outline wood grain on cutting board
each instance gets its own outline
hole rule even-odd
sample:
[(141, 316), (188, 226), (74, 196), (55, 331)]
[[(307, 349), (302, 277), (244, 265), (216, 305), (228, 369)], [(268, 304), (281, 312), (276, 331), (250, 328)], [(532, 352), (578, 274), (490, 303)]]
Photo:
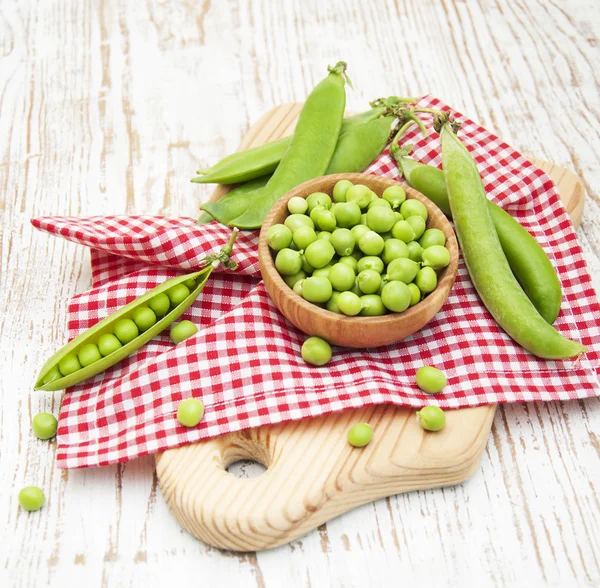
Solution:
[[(414, 409), (380, 405), (345, 411), (315, 418), (246, 430), (167, 451), (157, 456), (156, 461), (160, 488), (172, 512), (187, 531), (212, 546), (239, 551), (255, 551), (277, 546), (297, 538), (326, 521), (366, 502), (407, 491), (457, 484), (469, 478), (479, 465), (488, 438), (496, 407), (492, 405), (447, 411), (447, 425), (443, 431), (433, 434), (425, 432), (418, 424)], [(251, 127), (241, 143), (240, 149), (258, 145), (291, 133), (301, 106), (298, 102), (273, 108)], [(576, 175), (563, 168), (545, 162), (534, 160), (555, 182), (567, 210), (576, 226), (580, 223), (584, 202), (583, 189)], [(346, 436), (350, 427), (357, 422), (369, 422), (375, 430), (374, 440), (364, 449), (355, 449), (348, 444)], [(268, 468), (261, 476), (249, 479), (239, 479), (226, 471), (227, 466), (240, 459), (254, 459)], [(211, 199), (217, 199), (227, 192), (227, 187), (219, 187)]]

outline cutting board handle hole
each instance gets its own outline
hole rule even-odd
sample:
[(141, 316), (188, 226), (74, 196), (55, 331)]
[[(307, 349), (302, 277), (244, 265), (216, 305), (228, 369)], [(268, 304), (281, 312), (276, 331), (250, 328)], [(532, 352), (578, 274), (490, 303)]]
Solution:
[(231, 463), (226, 469), (228, 473), (238, 478), (245, 479), (257, 477), (263, 474), (267, 469), (263, 464), (255, 460), (250, 460), (244, 459), (242, 460), (237, 460)]

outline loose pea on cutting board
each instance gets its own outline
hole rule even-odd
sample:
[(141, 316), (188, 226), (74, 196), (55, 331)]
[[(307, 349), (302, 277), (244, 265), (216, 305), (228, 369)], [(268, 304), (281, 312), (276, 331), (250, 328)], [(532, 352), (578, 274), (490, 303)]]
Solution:
[[(478, 468), (488, 438), (496, 409), (495, 405), (448, 411), (446, 429), (433, 434), (423, 431), (416, 419), (414, 409), (379, 405), (299, 421), (252, 429), (166, 451), (156, 457), (159, 485), (170, 508), (183, 527), (196, 537), (213, 546), (240, 551), (262, 550), (291, 541), (333, 518), (361, 504), (397, 493), (457, 484), (469, 478)], [(241, 150), (291, 134), (302, 104), (294, 103), (280, 106), (266, 113), (248, 132), (240, 145)], [(580, 224), (585, 196), (577, 175), (565, 169), (543, 161), (531, 160), (552, 177), (575, 227)], [(243, 480), (227, 472), (225, 468), (238, 459), (253, 459), (267, 466), (267, 471), (258, 477)], [(375, 432), (372, 442), (363, 449), (353, 448), (347, 441), (348, 430), (358, 422), (370, 423)], [(218, 187), (210, 200), (216, 200), (227, 192), (226, 187)]]

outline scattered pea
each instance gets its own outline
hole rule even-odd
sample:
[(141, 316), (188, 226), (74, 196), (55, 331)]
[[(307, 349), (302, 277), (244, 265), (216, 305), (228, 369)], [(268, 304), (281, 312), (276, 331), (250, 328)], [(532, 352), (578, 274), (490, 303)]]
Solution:
[(315, 336), (307, 338), (302, 346), (301, 353), (304, 360), (311, 365), (322, 366), (326, 364), (330, 361), (332, 353), (330, 345), (325, 340)]
[(170, 329), (170, 337), (172, 342), (176, 344), (180, 343), (186, 339), (194, 335), (198, 332), (198, 328), (195, 324), (188, 320), (183, 320), (174, 326)]
[(340, 293), (337, 298), (336, 302), (339, 309), (342, 313), (348, 316), (355, 316), (359, 314), (362, 308), (361, 300), (358, 295), (350, 291), (346, 291)]
[(298, 252), (288, 248), (284, 248), (279, 251), (275, 259), (275, 265), (279, 273), (284, 276), (297, 274), (302, 269), (302, 255)]
[(292, 231), (286, 226), (282, 224), (275, 224), (269, 228), (266, 234), (267, 243), (275, 252), (288, 247), (292, 241)]
[(389, 310), (393, 312), (402, 312), (410, 306), (411, 295), (407, 285), (403, 282), (394, 280), (385, 285), (382, 291), (381, 298), (383, 305)]
[(346, 202), (354, 202), (361, 208), (366, 208), (371, 200), (371, 196), (372, 192), (367, 186), (361, 184), (357, 184), (350, 187), (346, 192)]
[(427, 209), (423, 203), (415, 199), (408, 199), (403, 202), (400, 208), (400, 212), (405, 220), (412, 216), (418, 216), (422, 217), (425, 222), (428, 218), (428, 213)]
[(444, 233), (440, 230), (436, 228), (431, 228), (425, 230), (423, 234), (418, 241), (422, 248), (425, 249), (434, 245), (444, 246), (446, 241)]
[(336, 228), (337, 222), (334, 213), (330, 210), (326, 209), (319, 212), (316, 216), (316, 223), (320, 230), (331, 232)]
[(422, 255), (422, 265), (425, 267), (430, 267), (436, 270), (442, 269), (450, 264), (450, 253), (446, 247), (438, 245), (433, 245), (423, 250)]
[(309, 195), (306, 199), (307, 206), (309, 212), (313, 210), (314, 207), (318, 206), (322, 206), (326, 209), (330, 209), (332, 205), (331, 197), (327, 194), (322, 192), (316, 192)]
[(300, 226), (293, 234), (293, 241), (300, 250), (304, 249), (311, 243), (317, 239), (317, 235), (314, 229), (307, 226)]
[(296, 283), (306, 278), (308, 274), (302, 270), (301, 270), (295, 274), (282, 276), (284, 280), (289, 287), (293, 289)]
[(336, 202), (346, 202), (346, 196), (348, 189), (354, 185), (348, 180), (339, 180), (335, 185), (333, 189), (333, 200)]
[(357, 447), (364, 447), (372, 440), (373, 436), (373, 429), (369, 424), (365, 423), (358, 423), (349, 430), (347, 435), (348, 441), (352, 446)]
[(36, 414), (32, 420), (32, 429), (37, 438), (44, 440), (50, 439), (56, 435), (58, 424), (57, 420), (52, 414), (43, 412)]
[(383, 191), (382, 198), (387, 201), (391, 204), (392, 208), (397, 208), (406, 201), (406, 195), (405, 191), (402, 187), (398, 186), (390, 186)]
[(302, 296), (310, 302), (317, 303), (324, 303), (332, 296), (332, 286), (330, 281), (325, 277), (315, 277), (314, 275), (303, 281)]
[(446, 385), (447, 381), (446, 377), (442, 371), (432, 366), (422, 366), (417, 372), (415, 378), (416, 382), (420, 389), (429, 394), (436, 394), (441, 392)]
[(45, 504), (45, 497), (43, 491), (39, 488), (34, 486), (30, 486), (22, 489), (19, 493), (18, 500), (22, 508), (27, 511), (37, 511)]
[(423, 429), (434, 432), (442, 430), (444, 428), (446, 421), (445, 415), (442, 409), (436, 406), (426, 406), (416, 413), (420, 423)]
[(308, 226), (314, 229), (315, 225), (312, 219), (303, 214), (291, 214), (285, 219), (284, 224), (292, 233), (296, 230), (301, 226)]
[(182, 426), (189, 427), (194, 427), (198, 425), (202, 419), (204, 414), (204, 406), (202, 402), (195, 398), (189, 398), (184, 400), (178, 405), (177, 414), (177, 419)]
[(430, 267), (422, 267), (417, 273), (415, 278), (415, 282), (423, 294), (427, 294), (432, 292), (437, 286), (437, 276), (434, 270)]

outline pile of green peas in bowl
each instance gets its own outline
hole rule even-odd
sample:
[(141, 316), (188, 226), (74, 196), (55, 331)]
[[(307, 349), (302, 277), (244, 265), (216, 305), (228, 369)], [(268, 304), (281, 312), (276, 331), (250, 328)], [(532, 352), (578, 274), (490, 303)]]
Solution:
[(313, 192), (306, 197), (294, 196), (287, 201), (288, 214), (284, 221), (270, 226), (266, 234), (266, 240), (274, 255), (275, 268), (289, 287), (302, 298), (331, 312), (347, 316), (379, 316), (390, 313), (401, 313), (415, 305), (437, 288), (438, 272), (448, 266), (451, 260), (444, 233), (439, 228), (427, 228), (428, 209), (421, 201), (408, 197), (401, 185), (387, 186), (380, 195), (366, 185), (343, 179), (336, 182), (331, 195), (324, 192)]

